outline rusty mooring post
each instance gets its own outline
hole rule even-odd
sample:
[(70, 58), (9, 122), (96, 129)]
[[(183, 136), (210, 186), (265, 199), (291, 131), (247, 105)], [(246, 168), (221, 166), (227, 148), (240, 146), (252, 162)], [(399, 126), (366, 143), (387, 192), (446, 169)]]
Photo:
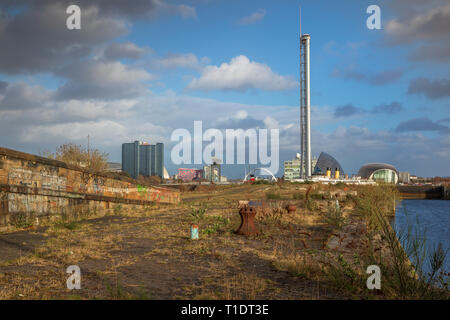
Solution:
[(254, 220), (256, 213), (256, 209), (253, 207), (246, 205), (239, 210), (239, 213), (241, 218), (241, 222), (240, 226), (236, 232), (234, 233), (247, 236), (254, 235), (258, 234), (259, 232), (255, 226), (254, 224)]

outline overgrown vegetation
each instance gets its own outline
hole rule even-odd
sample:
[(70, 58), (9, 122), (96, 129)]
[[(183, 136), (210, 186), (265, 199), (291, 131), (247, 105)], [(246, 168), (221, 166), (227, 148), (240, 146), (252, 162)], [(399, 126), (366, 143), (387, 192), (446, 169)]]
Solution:
[(292, 196), (294, 200), (301, 200), (305, 199), (305, 194), (300, 192), (294, 192)]
[[(380, 266), (383, 277), (383, 293), (393, 298), (408, 299), (449, 299), (448, 278), (444, 279), (442, 270), (447, 252), (440, 246), (431, 252), (427, 252), (424, 241), (425, 237), (418, 232), (414, 233), (410, 227), (396, 233), (390, 224), (388, 217), (393, 214), (395, 207), (395, 199), (399, 199), (395, 187), (386, 185), (379, 186), (368, 186), (362, 189), (357, 199), (357, 210), (366, 219), (368, 226), (368, 239), (373, 239), (376, 234), (380, 234), (382, 243), (386, 250), (385, 254), (376, 253), (375, 248), (369, 247), (364, 258), (367, 265), (373, 264)], [(431, 270), (430, 274), (425, 274), (422, 267), (426, 259), (431, 262)], [(441, 288), (435, 286), (440, 281)]]
[(71, 143), (67, 143), (62, 145), (57, 148), (55, 154), (47, 151), (41, 152), (42, 156), (52, 159), (60, 161), (73, 165), (77, 167), (86, 169), (91, 170), (95, 172), (103, 172), (107, 170), (108, 166), (107, 160), (108, 154), (100, 151), (97, 149), (87, 149), (82, 146)]
[(207, 203), (203, 202), (198, 206), (191, 206), (190, 209), (191, 209), (190, 214), (191, 222), (197, 224), (204, 220), (206, 212), (208, 208), (208, 207)]
[(15, 227), (19, 229), (29, 228), (29, 227), (33, 226), (33, 223), (32, 223), (30, 218), (24, 213), (18, 213), (16, 214), (11, 216), (11, 224)]
[(266, 199), (271, 200), (280, 200), (281, 198), (281, 194), (277, 192), (269, 191), (267, 192), (266, 193)]
[(331, 206), (329, 207), (327, 212), (324, 213), (323, 217), (323, 221), (329, 225), (332, 229), (340, 231), (343, 227), (345, 224), (347, 220), (342, 211), (336, 204), (335, 206)]

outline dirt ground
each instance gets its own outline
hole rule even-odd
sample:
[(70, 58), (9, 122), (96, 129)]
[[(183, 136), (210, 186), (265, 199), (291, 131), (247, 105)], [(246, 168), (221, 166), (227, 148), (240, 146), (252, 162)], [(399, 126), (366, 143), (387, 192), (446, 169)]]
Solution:
[[(280, 187), (276, 185), (238, 185), (182, 192), (182, 203), (178, 205), (156, 205), (150, 208), (75, 221), (53, 221), (24, 230), (6, 229), (0, 232), (0, 299), (341, 299), (346, 297), (333, 289), (323, 277), (319, 276), (321, 265), (318, 261), (326, 262), (342, 241), (323, 220), (321, 214), (335, 202), (328, 200), (315, 200), (314, 208), (308, 208), (304, 196), (309, 185), (293, 185)], [(257, 236), (247, 237), (233, 233), (240, 225), (238, 201), (266, 199), (270, 192), (275, 192), (269, 213), (257, 213), (256, 225), (260, 232)], [(200, 240), (190, 240), (191, 210), (207, 205), (206, 215), (198, 222), (200, 227)], [(77, 264), (81, 270), (81, 290), (68, 290), (66, 284), (67, 278), (66, 267)], [(282, 210), (287, 203), (295, 204), (298, 211), (289, 214)], [(348, 237), (348, 251), (353, 254), (355, 241)], [(353, 227), (353, 234), (357, 236), (358, 230)], [(344, 211), (350, 212), (342, 201)]]

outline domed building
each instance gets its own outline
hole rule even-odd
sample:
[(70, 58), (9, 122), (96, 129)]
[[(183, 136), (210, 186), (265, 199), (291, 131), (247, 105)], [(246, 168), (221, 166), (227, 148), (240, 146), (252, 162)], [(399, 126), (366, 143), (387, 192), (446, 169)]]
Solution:
[(357, 175), (364, 179), (371, 180), (381, 182), (397, 184), (398, 180), (399, 175), (397, 169), (393, 166), (388, 164), (382, 163), (369, 163), (361, 167)]
[(325, 175), (327, 171), (327, 168), (330, 168), (331, 174), (333, 177), (335, 174), (336, 169), (339, 171), (340, 175), (344, 175), (344, 171), (342, 167), (336, 159), (327, 153), (323, 152), (321, 152), (318, 159), (313, 172), (313, 175)]

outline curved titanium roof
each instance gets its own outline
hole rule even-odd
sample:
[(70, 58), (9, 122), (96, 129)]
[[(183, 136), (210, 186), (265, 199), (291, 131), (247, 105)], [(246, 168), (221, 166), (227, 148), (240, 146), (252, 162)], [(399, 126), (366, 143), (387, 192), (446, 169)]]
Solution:
[(373, 173), (378, 170), (383, 169), (388, 169), (392, 170), (398, 174), (398, 173), (397, 169), (393, 166), (388, 164), (382, 163), (368, 163), (370, 164), (366, 164), (361, 167), (357, 175), (364, 179), (368, 179), (372, 173)]
[(313, 174), (318, 174), (322, 175), (326, 174), (327, 168), (331, 168), (331, 174), (334, 175), (337, 167), (341, 175), (343, 175), (344, 171), (342, 167), (336, 159), (330, 155), (324, 152), (321, 152), (318, 159), (316, 166), (315, 166)]

